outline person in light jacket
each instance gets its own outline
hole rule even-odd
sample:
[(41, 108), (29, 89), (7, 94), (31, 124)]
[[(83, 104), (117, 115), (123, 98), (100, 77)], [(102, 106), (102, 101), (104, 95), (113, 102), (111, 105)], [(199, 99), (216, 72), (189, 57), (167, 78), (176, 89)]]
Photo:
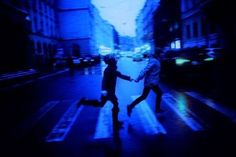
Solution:
[(151, 90), (152, 90), (155, 92), (156, 96), (155, 108), (155, 112), (158, 113), (163, 111), (160, 106), (162, 94), (163, 94), (159, 86), (159, 78), (161, 67), (161, 65), (158, 57), (159, 53), (160, 52), (157, 52), (153, 54), (149, 54), (149, 60), (147, 66), (142, 70), (137, 78), (136, 80), (135, 78), (135, 82), (139, 82), (140, 80), (144, 79), (144, 87), (141, 95), (130, 104), (127, 107), (127, 113), (130, 118), (132, 111), (132, 110), (135, 106), (146, 98)]

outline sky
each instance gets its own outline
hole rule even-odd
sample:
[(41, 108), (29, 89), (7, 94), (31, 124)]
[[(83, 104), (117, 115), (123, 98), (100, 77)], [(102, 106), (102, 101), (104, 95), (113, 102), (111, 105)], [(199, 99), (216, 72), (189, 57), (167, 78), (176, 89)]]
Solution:
[(136, 16), (138, 15), (140, 10), (144, 5), (146, 0), (92, 0), (92, 2), (96, 7), (99, 11), (101, 16), (104, 20), (106, 20), (115, 27), (115, 28), (121, 36), (127, 36), (134, 37), (135, 35), (136, 24), (135, 23)]

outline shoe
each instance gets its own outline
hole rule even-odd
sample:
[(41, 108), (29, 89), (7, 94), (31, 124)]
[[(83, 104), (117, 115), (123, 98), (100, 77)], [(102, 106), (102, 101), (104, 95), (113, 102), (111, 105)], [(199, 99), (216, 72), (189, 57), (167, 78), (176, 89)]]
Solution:
[(162, 113), (166, 111), (162, 109), (158, 109), (154, 111), (157, 113)]
[(132, 107), (129, 105), (127, 105), (127, 113), (128, 117), (130, 117), (132, 112)]

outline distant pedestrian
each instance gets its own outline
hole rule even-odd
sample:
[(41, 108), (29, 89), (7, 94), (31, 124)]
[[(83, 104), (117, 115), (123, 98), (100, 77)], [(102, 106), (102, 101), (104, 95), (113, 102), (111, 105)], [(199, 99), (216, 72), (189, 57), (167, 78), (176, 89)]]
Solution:
[(161, 65), (159, 59), (159, 53), (160, 53), (159, 51), (152, 54), (150, 54), (148, 55), (149, 59), (147, 66), (142, 70), (137, 78), (136, 80), (135, 78), (135, 82), (138, 82), (144, 78), (144, 87), (141, 96), (140, 96), (130, 104), (127, 107), (127, 113), (130, 118), (132, 111), (132, 110), (135, 106), (146, 98), (151, 90), (153, 90), (154, 91), (156, 95), (155, 108), (155, 112), (161, 112), (163, 111), (160, 106), (162, 94), (162, 92), (159, 86), (159, 78), (161, 67)]
[(112, 102), (113, 106), (112, 110), (112, 114), (113, 126), (117, 128), (123, 127), (122, 126), (122, 122), (118, 120), (119, 106), (117, 97), (115, 93), (116, 89), (116, 83), (117, 77), (118, 77), (125, 80), (132, 81), (131, 77), (121, 74), (117, 69), (117, 61), (114, 55), (113, 54), (109, 54), (104, 57), (104, 62), (108, 65), (105, 69), (103, 74), (102, 85), (101, 100), (89, 100), (85, 98), (82, 98), (79, 103), (79, 104), (90, 105), (96, 106), (103, 107), (108, 100)]

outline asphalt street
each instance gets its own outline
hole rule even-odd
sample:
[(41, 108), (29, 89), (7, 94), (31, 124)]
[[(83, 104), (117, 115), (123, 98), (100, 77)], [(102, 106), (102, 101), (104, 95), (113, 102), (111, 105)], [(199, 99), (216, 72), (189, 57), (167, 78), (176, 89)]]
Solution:
[[(153, 157), (159, 156), (163, 157), (218, 156), (236, 156), (235, 150), (236, 140), (236, 111), (229, 107), (192, 90), (177, 89), (167, 84), (161, 83), (163, 93), (161, 105), (164, 111), (163, 113), (154, 113), (155, 94), (151, 91), (147, 99), (134, 108), (131, 118), (127, 116), (126, 106), (142, 93), (143, 81), (137, 83), (118, 79), (116, 93), (118, 98), (120, 110), (118, 118), (124, 122), (122, 129), (117, 130), (112, 128), (112, 119), (111, 112), (112, 104), (108, 101), (103, 108), (81, 105), (77, 107), (77, 102), (83, 97), (95, 99), (99, 99), (101, 90), (102, 73), (106, 65), (103, 63), (95, 66), (75, 70), (73, 74), (67, 71), (48, 77), (43, 77), (34, 81), (20, 85), (1, 92), (0, 105), (1, 103), (1, 113), (0, 117), (1, 127), (1, 156), (6, 157), (20, 156), (29, 157), (117, 157)], [(129, 58), (120, 58), (118, 62), (118, 70), (125, 74), (135, 78), (145, 65), (146, 61), (134, 62)]]

